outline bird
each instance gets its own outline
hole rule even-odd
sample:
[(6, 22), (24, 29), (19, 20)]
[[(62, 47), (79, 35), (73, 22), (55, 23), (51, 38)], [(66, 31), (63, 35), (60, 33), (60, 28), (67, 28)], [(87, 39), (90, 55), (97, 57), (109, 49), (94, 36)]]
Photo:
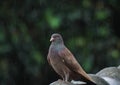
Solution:
[(59, 33), (55, 33), (51, 35), (50, 41), (51, 43), (48, 51), (47, 60), (50, 65), (58, 75), (60, 75), (63, 80), (64, 81), (68, 82), (72, 80), (81, 80), (87, 83), (86, 85), (96, 85), (96, 84), (93, 79), (89, 76), (87, 74), (82, 68), (81, 66), (76, 59), (69, 49), (64, 45), (64, 42), (62, 37)]

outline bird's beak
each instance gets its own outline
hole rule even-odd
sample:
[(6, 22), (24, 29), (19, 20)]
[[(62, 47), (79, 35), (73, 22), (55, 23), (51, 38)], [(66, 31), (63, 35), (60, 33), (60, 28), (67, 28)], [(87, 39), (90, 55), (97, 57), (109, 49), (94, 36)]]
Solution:
[(51, 37), (50, 41), (51, 43), (54, 39), (55, 38)]

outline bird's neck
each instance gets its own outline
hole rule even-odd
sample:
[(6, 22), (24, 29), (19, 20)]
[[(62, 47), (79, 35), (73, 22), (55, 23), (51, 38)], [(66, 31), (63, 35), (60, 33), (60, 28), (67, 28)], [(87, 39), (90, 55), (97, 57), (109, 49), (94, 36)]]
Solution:
[(53, 48), (56, 50), (58, 50), (58, 51), (64, 48), (64, 43), (61, 43), (57, 44), (59, 43), (55, 44), (57, 43), (52, 43), (51, 46)]

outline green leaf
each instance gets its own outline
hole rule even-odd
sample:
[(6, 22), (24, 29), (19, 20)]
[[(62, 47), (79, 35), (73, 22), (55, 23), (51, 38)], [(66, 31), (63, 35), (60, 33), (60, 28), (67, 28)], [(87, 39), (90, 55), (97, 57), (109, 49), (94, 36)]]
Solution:
[(110, 33), (108, 28), (106, 26), (103, 26), (99, 27), (98, 31), (99, 35), (104, 37), (109, 35), (109, 33)]
[(102, 20), (103, 20), (107, 18), (108, 16), (108, 12), (105, 10), (99, 10), (97, 11), (96, 12), (95, 17), (97, 18), (95, 19)]
[(86, 58), (84, 63), (83, 66), (86, 71), (90, 71), (92, 67), (93, 62), (93, 58), (92, 58), (89, 56), (90, 57)]
[(112, 50), (111, 55), (113, 58), (119, 58), (120, 55), (118, 50), (114, 49), (116, 50)]
[(76, 39), (76, 44), (79, 46), (84, 47), (86, 44), (86, 42), (85, 38), (81, 37), (80, 37)]
[(41, 52), (35, 51), (32, 52), (32, 57), (33, 59), (37, 64), (41, 64), (42, 63), (43, 65), (44, 61), (43, 56), (39, 53)]
[(52, 11), (50, 10), (49, 9), (46, 13), (46, 19), (48, 23), (53, 30), (58, 28), (60, 26), (61, 22), (61, 21), (60, 17), (53, 15)]
[(60, 23), (60, 19), (57, 17), (52, 17), (49, 21), (49, 26), (50, 24), (51, 28), (56, 29), (59, 27)]

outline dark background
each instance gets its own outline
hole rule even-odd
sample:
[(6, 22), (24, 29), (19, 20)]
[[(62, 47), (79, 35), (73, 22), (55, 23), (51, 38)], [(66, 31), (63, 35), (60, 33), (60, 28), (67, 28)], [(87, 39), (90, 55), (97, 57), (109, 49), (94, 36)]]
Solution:
[(65, 44), (71, 51), (84, 69), (88, 73), (95, 73), (104, 68), (104, 67), (115, 66), (120, 65), (120, 37), (119, 33), (120, 23), (120, 5), (119, 0), (0, 0), (0, 85), (47, 85), (52, 82), (60, 78), (47, 63), (47, 57), (48, 49), (50, 44), (49, 40), (52, 33), (58, 33), (62, 34)]

